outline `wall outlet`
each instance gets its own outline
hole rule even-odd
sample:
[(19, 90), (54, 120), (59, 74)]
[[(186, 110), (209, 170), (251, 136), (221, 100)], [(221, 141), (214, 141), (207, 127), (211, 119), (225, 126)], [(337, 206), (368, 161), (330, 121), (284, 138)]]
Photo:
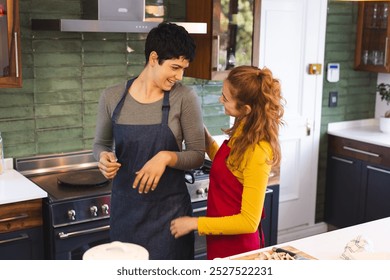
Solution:
[(338, 97), (338, 92), (336, 91), (333, 91), (329, 92), (329, 98), (328, 107), (337, 107)]

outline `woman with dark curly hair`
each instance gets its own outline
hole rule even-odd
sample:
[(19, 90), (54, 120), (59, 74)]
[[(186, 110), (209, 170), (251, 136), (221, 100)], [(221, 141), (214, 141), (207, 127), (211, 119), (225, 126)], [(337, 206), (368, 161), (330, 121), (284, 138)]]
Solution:
[(281, 95), (280, 82), (274, 78), (270, 70), (249, 66), (239, 66), (232, 70), (224, 82), (220, 101), (224, 106), (225, 114), (235, 117), (234, 126), (223, 131), (230, 137), (219, 147), (205, 127), (206, 145), (206, 151), (212, 161), (206, 217), (181, 217), (171, 221), (171, 233), (177, 238), (197, 229), (200, 235), (207, 235), (207, 259), (221, 258), (257, 249), (264, 247), (264, 239), (260, 225), (261, 217), (264, 216), (263, 209), (265, 194), (269, 176), (272, 166), (280, 165), (281, 155), (279, 140), (279, 128), (283, 123), (282, 119), (284, 112), (283, 104), (284, 100)]

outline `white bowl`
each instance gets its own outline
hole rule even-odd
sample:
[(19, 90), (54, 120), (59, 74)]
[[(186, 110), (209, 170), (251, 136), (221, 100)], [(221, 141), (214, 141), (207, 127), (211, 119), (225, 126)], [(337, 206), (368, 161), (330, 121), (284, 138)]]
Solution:
[(83, 260), (149, 260), (149, 254), (147, 250), (143, 247), (139, 245), (130, 243), (127, 243), (116, 241), (110, 243), (99, 245), (91, 248), (85, 252), (83, 256)]

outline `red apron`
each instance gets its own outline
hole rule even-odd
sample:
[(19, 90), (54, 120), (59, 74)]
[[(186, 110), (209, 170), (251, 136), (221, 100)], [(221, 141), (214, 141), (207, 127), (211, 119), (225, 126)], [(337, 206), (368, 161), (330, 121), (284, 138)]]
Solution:
[[(227, 146), (228, 140), (225, 140), (219, 149), (213, 160), (212, 166), (210, 172), (210, 181), (207, 206), (207, 217), (218, 217), (235, 215), (240, 213), (241, 209), (243, 186), (228, 168), (226, 164), (226, 160), (230, 152), (230, 148)], [(264, 236), (260, 225), (258, 230), (254, 233), (233, 235), (207, 235), (207, 259), (221, 258), (257, 249), (264, 247)], [(264, 207), (262, 213), (262, 218), (265, 218)], [(260, 241), (259, 230), (261, 234), (261, 239)]]

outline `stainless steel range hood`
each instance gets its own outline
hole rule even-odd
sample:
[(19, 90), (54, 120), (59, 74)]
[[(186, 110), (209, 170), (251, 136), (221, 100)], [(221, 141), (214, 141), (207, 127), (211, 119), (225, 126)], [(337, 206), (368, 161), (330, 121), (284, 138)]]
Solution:
[[(158, 15), (154, 18), (145, 18), (145, 8), (149, 8), (145, 4), (145, 0), (82, 0), (83, 19), (32, 19), (32, 30), (53, 30), (67, 32), (113, 32), (136, 33), (147, 33), (161, 22), (164, 15)], [(207, 34), (207, 23), (191, 22), (174, 22), (184, 27), (190, 34)], [(162, 0), (155, 0), (156, 5), (162, 4)]]

